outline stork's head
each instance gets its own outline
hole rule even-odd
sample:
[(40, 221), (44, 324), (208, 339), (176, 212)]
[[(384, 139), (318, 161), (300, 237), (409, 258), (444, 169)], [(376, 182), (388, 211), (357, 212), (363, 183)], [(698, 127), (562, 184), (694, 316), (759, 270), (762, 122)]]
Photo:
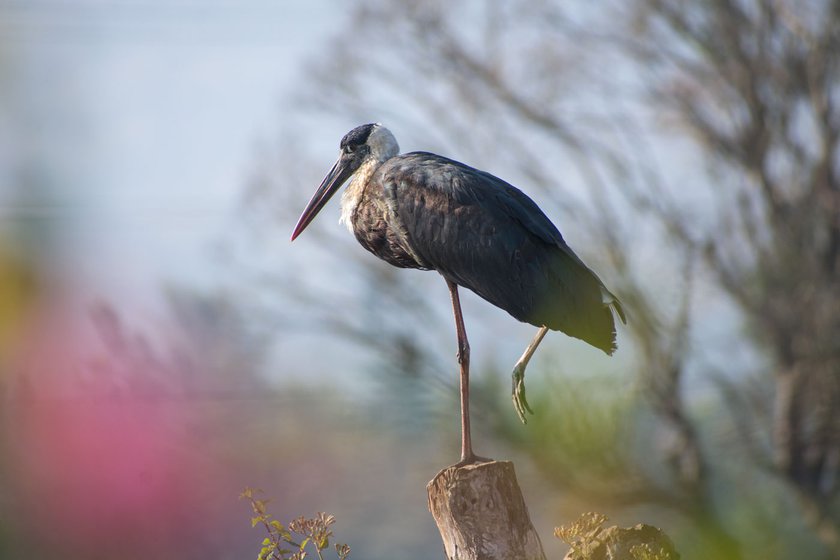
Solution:
[(302, 232), (339, 188), (355, 173), (364, 166), (371, 165), (377, 165), (398, 154), (399, 148), (395, 138), (388, 129), (377, 123), (358, 126), (347, 133), (341, 140), (339, 158), (320, 185), (299, 218), (291, 237), (292, 242)]

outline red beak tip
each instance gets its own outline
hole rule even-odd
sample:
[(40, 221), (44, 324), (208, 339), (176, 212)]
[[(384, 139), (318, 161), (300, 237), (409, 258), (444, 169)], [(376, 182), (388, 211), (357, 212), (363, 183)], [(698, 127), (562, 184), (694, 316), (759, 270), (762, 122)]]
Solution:
[(298, 223), (293, 230), (290, 238), (290, 242), (293, 242), (302, 232), (304, 228), (300, 227), (300, 223)]

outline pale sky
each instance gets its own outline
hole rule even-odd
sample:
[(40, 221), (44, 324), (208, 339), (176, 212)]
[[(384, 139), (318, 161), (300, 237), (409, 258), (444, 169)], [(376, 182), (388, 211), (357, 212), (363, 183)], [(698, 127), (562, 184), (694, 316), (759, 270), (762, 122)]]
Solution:
[(37, 206), (58, 229), (58, 253), (69, 258), (68, 267), (84, 290), (153, 299), (161, 280), (196, 279), (210, 262), (209, 251), (228, 222), (255, 158), (254, 145), (278, 132), (285, 115), (293, 109), (289, 99), (308, 59), (313, 58), (346, 14), (337, 0), (311, 0), (304, 2), (245, 0), (74, 2), (70, 4), (56, 0), (25, 0), (0, 3), (0, 43), (6, 52), (0, 63), (0, 166), (4, 199), (11, 183), (26, 168), (36, 168), (47, 187)]

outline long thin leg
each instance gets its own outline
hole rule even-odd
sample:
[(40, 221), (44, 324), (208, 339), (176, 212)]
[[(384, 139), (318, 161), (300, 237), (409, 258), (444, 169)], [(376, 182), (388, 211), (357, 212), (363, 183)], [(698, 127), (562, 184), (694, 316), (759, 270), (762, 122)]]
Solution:
[(471, 441), (469, 407), (469, 371), (470, 349), (466, 333), (456, 284), (447, 279), (447, 285), (449, 289), (452, 303), (458, 342), (458, 352), (457, 356), (460, 367), (460, 394), (461, 416), (461, 459), (458, 465), (463, 465), (472, 463), (482, 460), (473, 453)]
[(531, 358), (547, 332), (549, 327), (543, 326), (539, 330), (520, 358), (515, 365), (512, 374), (512, 398), (516, 412), (523, 424), (527, 424), (527, 420), (525, 414), (526, 410), (529, 414), (534, 414), (526, 400), (524, 380), (525, 369)]

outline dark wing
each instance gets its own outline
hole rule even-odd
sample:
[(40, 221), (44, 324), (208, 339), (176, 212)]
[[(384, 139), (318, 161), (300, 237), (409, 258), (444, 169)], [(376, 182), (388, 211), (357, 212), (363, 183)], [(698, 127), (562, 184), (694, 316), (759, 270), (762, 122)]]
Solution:
[(411, 250), (426, 267), (436, 269), (447, 278), (465, 287), (524, 322), (552, 328), (581, 339), (609, 353), (615, 349), (615, 327), (609, 306), (614, 304), (623, 319), (619, 304), (597, 277), (566, 244), (561, 234), (534, 202), (518, 189), (494, 176), (449, 159), (429, 153), (415, 152), (391, 159), (378, 169), (376, 183), (383, 185), (385, 199)]

